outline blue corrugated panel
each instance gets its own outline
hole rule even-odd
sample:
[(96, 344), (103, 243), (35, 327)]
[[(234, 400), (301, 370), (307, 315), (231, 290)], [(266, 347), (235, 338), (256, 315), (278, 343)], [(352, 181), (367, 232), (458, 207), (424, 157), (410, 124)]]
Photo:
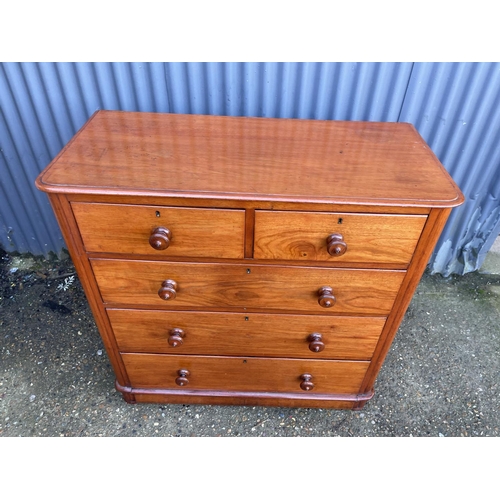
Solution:
[[(33, 182), (39, 172), (62, 147), (61, 129), (64, 128), (64, 116), (59, 116), (60, 109), (50, 109), (50, 97), (55, 93), (46, 91), (39, 67), (35, 65), (3, 64), (0, 70), (0, 166), (1, 170), (0, 183), (2, 192), (1, 207), (1, 224), (2, 244), (7, 251), (31, 252), (35, 254), (45, 254), (49, 251), (59, 251), (63, 242), (47, 201), (34, 188)], [(57, 117), (58, 121), (53, 118), (55, 113)]]
[(96, 109), (108, 109), (243, 116), (413, 122), (469, 198), (464, 206), (454, 211), (430, 264), (432, 272), (466, 272), (477, 268), (500, 228), (499, 223), (498, 133), (499, 129), (499, 64), (490, 63), (130, 63), (2, 63), (0, 69), (0, 245), (8, 251), (30, 252), (37, 255), (60, 252), (64, 243), (45, 195), (34, 188), (34, 179), (90, 116)]
[(165, 73), (171, 105), (170, 112), (220, 115), (349, 120), (397, 121), (412, 68), (412, 63), (191, 63), (167, 63)]
[(487, 251), (500, 231), (500, 63), (420, 63), (415, 64), (400, 119), (413, 123), (460, 187), (466, 197), (466, 203), (453, 211), (429, 264), (431, 272), (447, 275), (452, 273), (463, 274), (479, 268)]

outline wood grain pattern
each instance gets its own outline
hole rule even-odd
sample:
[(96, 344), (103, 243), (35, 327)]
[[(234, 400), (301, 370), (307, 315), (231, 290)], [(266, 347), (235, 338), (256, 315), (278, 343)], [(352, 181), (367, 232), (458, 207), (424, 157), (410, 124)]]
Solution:
[[(356, 214), (346, 213), (325, 213), (270, 211), (258, 211), (255, 216), (255, 228), (254, 257), (260, 259), (278, 259), (362, 263), (384, 263), (394, 265), (407, 265), (410, 261), (426, 220), (426, 216)], [(344, 254), (333, 256), (327, 252), (327, 237), (333, 233), (339, 233), (348, 247)]]
[[(341, 317), (306, 315), (288, 315), (193, 312), (109, 309), (107, 312), (114, 330), (119, 350), (123, 352), (244, 356), (288, 357), (297, 358), (370, 360), (385, 322), (384, 317)], [(310, 335), (319, 332), (325, 348), (319, 352), (313, 352), (309, 349)], [(182, 342), (174, 347), (169, 344), (170, 332), (175, 329), (181, 329), (183, 333)]]
[[(244, 258), (245, 220), (245, 212), (241, 210), (222, 210), (158, 206), (154, 205), (142, 206), (123, 204), (98, 204), (73, 202), (72, 208), (80, 230), (87, 252), (98, 252), (191, 257)], [(159, 226), (167, 227), (172, 233), (171, 242), (166, 250), (157, 250), (151, 247), (149, 240), (152, 231)]]
[(313, 377), (315, 387), (311, 393), (357, 393), (369, 363), (362, 361), (337, 361), (242, 357), (217, 357), (164, 355), (124, 353), (122, 357), (131, 381), (132, 387), (143, 388), (155, 388), (176, 389), (180, 387), (174, 382), (178, 375), (178, 370), (183, 369), (189, 370), (189, 390), (221, 390), (304, 393), (300, 386), (301, 380), (300, 376), (304, 373), (310, 373)]
[(245, 210), (245, 258), (253, 258), (254, 236), (255, 211), (252, 207)]
[[(90, 259), (104, 302), (136, 306), (141, 304), (173, 309), (183, 308), (198, 309), (222, 308), (241, 312), (255, 308), (322, 314), (332, 313), (386, 315), (391, 309), (405, 272), (401, 271), (343, 270), (345, 269), (247, 265), (155, 262), (112, 259)], [(328, 309), (319, 306), (317, 290), (326, 285), (332, 286), (337, 300), (335, 306)], [(158, 290), (165, 279), (174, 280), (178, 286), (176, 299), (163, 302), (158, 296)]]
[(410, 206), (457, 206), (463, 201), (463, 196), (430, 149), (411, 124), (233, 117), (106, 111), (98, 111), (65, 151), (37, 178), (37, 187), (48, 192), (139, 195), (143, 194), (192, 198), (292, 201)]

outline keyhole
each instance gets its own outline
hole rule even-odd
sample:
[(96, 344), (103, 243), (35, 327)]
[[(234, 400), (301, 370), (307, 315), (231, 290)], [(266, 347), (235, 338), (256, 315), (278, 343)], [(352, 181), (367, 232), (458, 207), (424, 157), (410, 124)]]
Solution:
[(158, 211), (155, 212), (156, 216), (156, 217), (160, 217), (160, 212)]
[(338, 220), (338, 224), (342, 224), (343, 222), (343, 218), (339, 218)]
[(252, 270), (248, 269), (246, 270), (247, 274), (250, 274), (252, 272), (250, 271)]

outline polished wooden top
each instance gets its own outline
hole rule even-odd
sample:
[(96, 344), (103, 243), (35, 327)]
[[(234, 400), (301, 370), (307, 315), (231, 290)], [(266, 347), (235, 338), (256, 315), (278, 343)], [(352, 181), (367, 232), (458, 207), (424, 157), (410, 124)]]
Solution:
[(110, 111), (97, 111), (37, 179), (37, 188), (47, 192), (140, 195), (213, 199), (259, 200), (272, 201), (379, 205), (449, 207), (462, 203), (463, 195), (425, 142), (411, 124), (233, 117)]

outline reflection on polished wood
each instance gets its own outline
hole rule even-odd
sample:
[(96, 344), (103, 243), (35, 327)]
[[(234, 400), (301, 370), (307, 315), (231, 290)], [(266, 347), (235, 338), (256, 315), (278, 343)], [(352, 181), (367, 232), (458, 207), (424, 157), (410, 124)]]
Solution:
[(334, 203), (379, 204), (410, 206), (454, 206), (463, 202), (463, 197), (432, 152), (411, 124), (403, 123), (348, 122), (289, 119), (272, 119), (107, 111), (98, 111), (39, 180), (39, 187), (49, 192), (90, 192), (104, 194), (119, 193), (198, 197), (274, 200), (291, 201), (295, 200)]

